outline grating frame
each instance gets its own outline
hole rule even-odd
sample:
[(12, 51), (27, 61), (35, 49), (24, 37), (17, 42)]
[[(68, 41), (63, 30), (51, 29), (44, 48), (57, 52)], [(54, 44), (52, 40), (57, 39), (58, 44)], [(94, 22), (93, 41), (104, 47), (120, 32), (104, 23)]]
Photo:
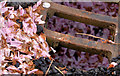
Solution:
[[(87, 52), (92, 54), (96, 54), (103, 55), (103, 54), (110, 60), (112, 58), (117, 56), (120, 52), (119, 48), (120, 38), (120, 29), (119, 31), (120, 27), (118, 21), (120, 16), (119, 14), (119, 17), (112, 17), (104, 15), (98, 14), (92, 12), (88, 12), (83, 10), (73, 8), (63, 5), (58, 4), (53, 2), (49, 2), (51, 6), (50, 8), (43, 8), (45, 9), (41, 11), (43, 15), (42, 21), (43, 20), (45, 20), (47, 24), (48, 18), (49, 18), (55, 15), (56, 16), (67, 19), (74, 21), (81, 22), (83, 23), (92, 25), (97, 26), (103, 28), (107, 28), (111, 31), (113, 32), (114, 38), (114, 43), (103, 43), (95, 41), (90, 41), (92, 40), (80, 38), (65, 34), (63, 34), (46, 29), (47, 25), (48, 24), (42, 25), (44, 29), (44, 32), (47, 38), (47, 42), (48, 42), (50, 46), (54, 47), (54, 48), (59, 46), (66, 47), (72, 49), (74, 49), (80, 51)], [(120, 12), (118, 13), (120, 14)]]

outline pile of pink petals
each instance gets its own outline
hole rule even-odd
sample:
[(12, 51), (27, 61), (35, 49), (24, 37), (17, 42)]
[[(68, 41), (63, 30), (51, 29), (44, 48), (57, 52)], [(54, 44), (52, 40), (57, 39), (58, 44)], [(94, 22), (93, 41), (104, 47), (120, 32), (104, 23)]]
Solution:
[[(41, 10), (37, 11), (39, 7), (40, 8), (41, 0), (39, 1), (32, 7), (30, 6), (29, 8), (23, 9), (20, 5), (18, 10), (14, 10), (14, 7), (7, 7), (6, 5), (6, 1), (4, 1), (0, 2), (0, 59), (0, 75), (5, 74), (20, 74), (18, 73), (29, 74), (38, 71), (38, 69), (34, 69), (31, 60), (40, 58), (41, 57), (50, 57), (49, 53), (50, 49), (46, 41), (46, 38), (44, 34), (42, 33), (39, 35), (36, 34), (37, 30), (37, 28), (36, 24), (37, 24), (41, 25), (45, 23), (45, 22), (41, 20), (42, 16), (40, 13), (40, 11)], [(17, 23), (16, 20), (20, 20), (23, 26), (23, 28), (20, 28), (21, 24)], [(20, 65), (18, 68), (13, 65), (16, 64), (17, 61)], [(8, 65), (9, 62), (11, 62), (14, 64), (12, 65)], [(6, 65), (7, 67), (7, 68), (5, 67)]]

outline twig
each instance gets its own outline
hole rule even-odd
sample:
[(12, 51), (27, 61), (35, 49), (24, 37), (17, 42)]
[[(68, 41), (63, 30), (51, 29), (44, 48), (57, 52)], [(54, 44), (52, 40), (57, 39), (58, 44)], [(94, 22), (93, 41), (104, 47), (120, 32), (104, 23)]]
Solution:
[(46, 76), (47, 76), (48, 73), (51, 66), (53, 62), (53, 58), (49, 66), (49, 67), (46, 72), (45, 75)]
[(110, 40), (99, 37), (89, 34), (81, 33), (75, 33), (78, 34), (83, 35), (90, 36), (94, 38), (99, 38), (97, 39), (106, 40), (104, 41), (115, 45), (120, 45), (120, 43), (116, 43)]
[(77, 34), (89, 36), (96, 38), (103, 40), (107, 40), (106, 39), (99, 37), (89, 34), (81, 33), (75, 33)]
[(65, 76), (61, 70), (60, 72), (60, 69), (55, 66), (54, 65), (55, 69), (56, 69), (64, 76)]
[(63, 67), (59, 67), (60, 71), (61, 70), (67, 69), (66, 66), (65, 67), (61, 68)]

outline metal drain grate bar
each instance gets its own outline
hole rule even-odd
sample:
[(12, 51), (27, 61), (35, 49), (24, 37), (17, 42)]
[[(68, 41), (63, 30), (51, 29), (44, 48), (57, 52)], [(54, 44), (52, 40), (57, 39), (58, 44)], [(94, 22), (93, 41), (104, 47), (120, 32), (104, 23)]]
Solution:
[[(115, 41), (116, 43), (120, 43), (120, 3), (119, 1), (119, 5), (118, 18), (118, 26), (116, 27), (116, 31), (117, 31), (115, 35)], [(120, 45), (116, 45), (119, 47), (115, 48), (118, 50), (118, 54), (120, 55), (120, 48), (119, 50), (120, 46)]]
[(113, 31), (115, 31), (116, 26), (118, 23), (118, 18), (116, 17), (112, 17), (103, 15), (90, 12), (88, 12), (86, 11), (73, 8), (58, 4), (54, 3), (51, 3), (51, 7), (50, 7), (48, 15), (52, 16), (55, 15), (59, 17), (65, 18), (71, 20), (80, 22), (96, 26), (104, 28), (107, 28)]
[[(118, 50), (116, 49), (118, 46), (113, 44), (103, 43), (98, 42), (89, 40), (87, 39), (80, 38), (69, 35), (63, 34), (49, 30), (45, 28), (44, 27), (44, 31), (46, 35), (48, 43), (50, 44), (50, 46), (56, 47), (60, 45), (61, 46), (69, 48), (74, 49), (81, 51), (87, 52), (95, 54), (100, 54), (100, 55), (104, 54), (106, 56), (110, 59), (113, 57), (116, 57), (118, 54)], [(110, 30), (115, 32), (115, 30), (118, 25), (118, 19), (116, 18), (102, 15), (89, 12), (83, 11), (73, 8), (58, 4), (54, 3), (51, 3), (51, 7), (48, 9), (44, 9), (46, 10), (42, 13), (44, 13), (44, 18), (43, 18), (45, 21), (45, 16), (46, 18), (48, 17), (50, 17), (54, 15), (55, 15), (65, 18), (75, 21), (83, 22), (87, 24), (90, 24), (98, 26), (103, 28), (107, 28), (110, 29)], [(47, 17), (46, 15), (47, 12)]]
[(56, 32), (50, 30), (44, 29), (45, 31), (46, 37), (47, 35), (47, 40), (50, 45), (54, 47), (56, 47), (60, 45), (61, 46), (73, 49), (80, 51), (89, 52), (89, 53), (102, 55), (103, 54), (109, 58), (111, 58), (111, 54), (112, 56), (114, 54), (116, 57), (116, 52), (113, 51), (116, 51), (117, 46), (112, 44), (102, 43), (94, 41), (89, 40), (87, 39), (79, 38), (72, 36), (64, 34), (63, 34)]

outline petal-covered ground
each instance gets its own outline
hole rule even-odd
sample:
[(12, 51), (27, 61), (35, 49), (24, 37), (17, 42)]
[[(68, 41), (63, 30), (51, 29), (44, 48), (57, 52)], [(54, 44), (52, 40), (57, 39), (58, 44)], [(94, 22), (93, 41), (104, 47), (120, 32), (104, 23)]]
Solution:
[[(51, 63), (52, 65), (48, 73), (49, 74), (62, 75), (62, 73), (66, 74), (67, 75), (102, 75), (100, 76), (107, 75), (118, 75), (119, 73), (119, 66), (120, 64), (117, 64), (117, 62), (120, 58), (120, 56), (117, 57), (113, 59), (111, 64), (109, 66), (108, 58), (97, 55), (92, 55), (88, 53), (83, 52), (79, 52), (75, 50), (65, 48), (61, 47), (56, 48), (56, 50), (59, 51), (52, 56), (55, 60), (59, 62), (60, 63), (50, 61), (51, 57), (48, 52), (52, 49), (47, 44), (45, 35), (42, 33), (43, 31), (40, 26), (40, 25), (45, 23), (45, 22), (41, 20), (42, 16), (40, 12), (40, 9), (45, 9), (40, 7), (41, 0), (36, 3), (30, 4), (34, 7), (25, 5), (19, 6), (21, 5), (16, 4), (17, 8), (6, 6), (6, 1), (0, 2), (0, 59), (1, 57), (0, 64), (0, 75), (5, 74), (41, 74), (46, 73)], [(77, 32), (91, 34), (93, 35), (102, 37), (106, 39), (112, 39), (112, 35), (108, 29), (99, 28), (94, 26), (68, 20), (61, 18), (55, 17), (55, 16), (49, 20), (48, 24), (49, 24), (48, 28), (53, 30), (54, 31), (60, 32), (66, 34), (70, 34), (74, 36), (76, 36), (75, 33), (79, 33)], [(59, 3), (61, 4), (88, 11), (98, 13), (115, 17), (117, 16), (118, 8), (118, 4), (112, 3), (68, 3), (64, 2), (66, 3)], [(78, 35), (77, 37), (79, 37), (91, 39), (96, 41), (100, 41), (101, 40), (95, 38), (84, 36)], [(72, 67), (76, 67), (70, 69), (67, 67), (65, 67), (66, 65)], [(79, 69), (84, 70), (90, 70), (86, 72), (80, 71)], [(61, 63), (65, 64), (63, 65), (59, 64)], [(104, 67), (108, 67), (108, 69), (106, 68), (102, 68)], [(77, 69), (79, 70), (75, 70), (75, 68), (79, 68)], [(96, 68), (97, 69), (92, 69), (92, 68)], [(69, 73), (68, 69), (69, 70), (71, 71)], [(9, 5), (13, 5), (11, 4), (9, 3)], [(38, 30), (38, 28), (40, 29), (42, 30)], [(26, 7), (21, 7), (24, 6)]]
[[(39, 71), (39, 69), (35, 69), (35, 65), (33, 64), (32, 60), (37, 59), (38, 59), (41, 57), (50, 57), (49, 53), (50, 49), (46, 41), (46, 36), (41, 32), (39, 31), (38, 33), (38, 27), (45, 23), (45, 22), (41, 20), (42, 16), (40, 13), (40, 9), (39, 8), (43, 9), (40, 7), (41, 1), (42, 0), (39, 0), (33, 7), (31, 6), (27, 7), (29, 8), (23, 9), (19, 4), (19, 9), (15, 10), (14, 11), (14, 7), (10, 7), (6, 6), (6, 1), (0, 2), (0, 59), (0, 75), (3, 74), (19, 74), (17, 73), (30, 74)], [(38, 24), (40, 25), (35, 25)], [(38, 9), (39, 11), (37, 11)]]

